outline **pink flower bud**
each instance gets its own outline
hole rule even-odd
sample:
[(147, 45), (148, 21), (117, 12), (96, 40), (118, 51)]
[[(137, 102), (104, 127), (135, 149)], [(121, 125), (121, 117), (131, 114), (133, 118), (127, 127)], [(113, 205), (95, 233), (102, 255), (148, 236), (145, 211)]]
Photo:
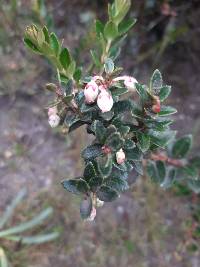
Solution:
[(129, 76), (121, 76), (116, 78), (112, 81), (117, 81), (124, 80), (124, 84), (127, 88), (128, 89), (131, 91), (135, 91), (135, 84), (139, 82), (133, 77)]
[(94, 103), (98, 95), (99, 89), (98, 91), (98, 86), (95, 81), (91, 80), (93, 81), (91, 81), (86, 85), (84, 90), (85, 100), (87, 104), (89, 104)]
[(116, 159), (118, 164), (123, 164), (125, 160), (126, 157), (124, 152), (121, 148), (116, 154)]
[(51, 127), (54, 128), (58, 126), (60, 122), (60, 117), (56, 114), (51, 115), (49, 116), (49, 120), (48, 121)]
[(93, 207), (90, 215), (86, 220), (89, 221), (93, 221), (95, 219), (96, 215), (96, 211), (95, 207)]
[(106, 112), (110, 111), (112, 109), (113, 103), (113, 99), (110, 93), (105, 90), (102, 90), (98, 97), (97, 102), (97, 104), (100, 109), (103, 113)]
[(55, 106), (56, 107), (52, 107), (48, 109), (48, 116), (51, 117), (49, 116), (53, 115), (57, 114), (57, 107)]

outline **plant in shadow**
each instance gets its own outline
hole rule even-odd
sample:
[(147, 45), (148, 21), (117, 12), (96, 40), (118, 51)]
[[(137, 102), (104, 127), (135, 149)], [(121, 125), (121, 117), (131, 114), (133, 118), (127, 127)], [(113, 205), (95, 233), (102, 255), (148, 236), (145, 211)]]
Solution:
[[(40, 244), (55, 240), (59, 235), (58, 231), (53, 231), (49, 233), (44, 233), (28, 236), (24, 235), (24, 231), (31, 230), (39, 226), (47, 219), (53, 214), (53, 210), (50, 206), (37, 214), (35, 214), (34, 218), (26, 221), (16, 226), (6, 227), (12, 217), (15, 213), (16, 208), (23, 200), (26, 194), (26, 189), (22, 189), (7, 207), (0, 219), (0, 241), (9, 240), (14, 242), (18, 242), (20, 244), (29, 245)], [(0, 253), (0, 267), (6, 267), (10, 266), (6, 254), (6, 248), (3, 247), (1, 241)]]

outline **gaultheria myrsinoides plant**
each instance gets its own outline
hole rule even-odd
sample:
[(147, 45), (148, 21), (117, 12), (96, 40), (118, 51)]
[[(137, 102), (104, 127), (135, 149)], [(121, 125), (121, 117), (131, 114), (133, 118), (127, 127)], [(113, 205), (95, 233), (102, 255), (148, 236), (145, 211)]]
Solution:
[(96, 214), (96, 207), (100, 206), (105, 202), (109, 202), (118, 198), (120, 192), (128, 189), (130, 183), (128, 176), (130, 172), (132, 180), (143, 174), (143, 168), (150, 178), (165, 188), (169, 188), (172, 184), (184, 181), (195, 193), (200, 193), (200, 181), (199, 177), (200, 157), (185, 159), (191, 147), (192, 139), (191, 134), (175, 140), (176, 132), (170, 129), (172, 122), (170, 115), (176, 113), (176, 109), (163, 103), (171, 91), (171, 87), (163, 83), (162, 75), (159, 70), (155, 70), (148, 85), (142, 84), (131, 76), (121, 75), (122, 69), (115, 66), (114, 61), (119, 56), (122, 42), (126, 36), (127, 32), (133, 27), (136, 21), (135, 19), (125, 19), (131, 4), (131, 0), (115, 0), (113, 4), (108, 4), (108, 22), (104, 23), (98, 20), (95, 24), (96, 43), (95, 49), (91, 51), (92, 62), (88, 70), (83, 73), (81, 67), (77, 67), (76, 63), (68, 49), (63, 46), (54, 33), (49, 33), (46, 27), (40, 28), (34, 25), (27, 27), (24, 39), (26, 46), (36, 53), (44, 56), (54, 65), (57, 74), (58, 84), (47, 84), (46, 88), (52, 91), (55, 96), (55, 102), (50, 106), (48, 111), (49, 123), (52, 127), (62, 126), (67, 128), (69, 133), (82, 125), (86, 125), (87, 133), (95, 136), (92, 144), (85, 148), (81, 154), (85, 164), (85, 168), (81, 176), (73, 179), (67, 179), (62, 182), (65, 189), (72, 193), (81, 195), (82, 199), (80, 210), (83, 219), (93, 220)]

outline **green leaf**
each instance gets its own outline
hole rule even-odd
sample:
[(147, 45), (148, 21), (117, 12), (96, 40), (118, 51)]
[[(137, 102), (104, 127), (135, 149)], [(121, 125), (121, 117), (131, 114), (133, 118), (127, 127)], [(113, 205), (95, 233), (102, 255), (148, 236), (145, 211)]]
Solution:
[(106, 129), (103, 124), (103, 123), (97, 120), (95, 120), (92, 124), (92, 129), (95, 133), (95, 135), (98, 141), (102, 144), (104, 144), (106, 136)]
[(126, 150), (132, 149), (136, 147), (135, 143), (130, 139), (125, 139), (124, 148)]
[(45, 41), (48, 43), (50, 43), (50, 39), (48, 29), (45, 25), (42, 30), (43, 30), (44, 38), (45, 36)]
[(128, 89), (124, 87), (113, 87), (111, 88), (110, 89), (111, 93), (113, 97), (118, 96), (120, 96), (128, 92)]
[(171, 91), (171, 86), (166, 85), (164, 86), (160, 89), (159, 96), (160, 101), (162, 102), (170, 95)]
[(106, 202), (110, 202), (114, 200), (119, 197), (118, 192), (115, 190), (107, 186), (103, 186), (105, 185), (101, 186), (99, 190), (97, 192), (97, 197), (102, 201)]
[(81, 154), (82, 154), (82, 157), (86, 160), (91, 160), (101, 155), (102, 155), (102, 146), (98, 144), (93, 144), (95, 145), (91, 145), (87, 147), (83, 150)]
[(94, 63), (97, 67), (101, 67), (101, 63), (99, 58), (95, 50), (90, 50), (90, 53), (92, 57), (92, 59)]
[(28, 38), (24, 38), (24, 43), (26, 47), (30, 49), (34, 52), (40, 54), (41, 54), (41, 52), (37, 46), (29, 39)]
[(135, 19), (130, 18), (128, 19), (127, 19), (121, 22), (118, 27), (119, 34), (122, 35), (128, 32), (135, 24), (137, 20)]
[(172, 148), (172, 156), (175, 158), (184, 158), (187, 154), (191, 148), (192, 144), (192, 135), (189, 135), (185, 136), (177, 140), (174, 144)]
[(96, 191), (98, 188), (99, 187), (102, 185), (103, 181), (103, 177), (99, 175), (90, 179), (89, 184), (91, 191), (96, 192)]
[(0, 266), (3, 267), (9, 267), (9, 264), (5, 253), (3, 249), (3, 248), (0, 247)]
[(82, 76), (82, 67), (80, 67), (76, 68), (76, 69), (73, 76), (75, 80), (75, 81), (79, 82)]
[(38, 214), (32, 219), (28, 221), (22, 223), (14, 227), (12, 227), (3, 231), (0, 232), (0, 238), (15, 234), (21, 233), (27, 230), (34, 228), (34, 227), (39, 225), (47, 218), (53, 213), (53, 209), (50, 207), (49, 207), (45, 209)]
[(170, 106), (161, 106), (161, 111), (157, 114), (160, 116), (168, 116), (176, 113), (178, 111), (176, 109)]
[(196, 156), (194, 157), (190, 160), (190, 164), (195, 167), (200, 169), (200, 156)]
[(73, 60), (72, 60), (67, 69), (67, 76), (70, 78), (72, 78), (75, 72), (76, 68), (76, 62)]
[(88, 183), (87, 185), (86, 181), (81, 178), (77, 178), (77, 179), (64, 180), (62, 183), (63, 187), (68, 191), (75, 194), (86, 193), (88, 192), (89, 188)]
[(75, 123), (77, 122), (81, 119), (77, 116), (79, 115), (73, 114), (67, 114), (65, 119), (65, 123), (67, 127), (70, 127)]
[(98, 163), (98, 167), (99, 173), (100, 173), (102, 177), (107, 177), (111, 174), (112, 168), (112, 163), (113, 163), (112, 159), (112, 155), (110, 154), (108, 154), (103, 157), (99, 157), (97, 163)]
[(160, 90), (161, 90), (163, 81), (162, 80), (162, 76), (159, 70), (157, 69), (156, 69), (153, 74), (151, 78), (150, 85), (150, 89), (153, 93), (154, 94), (159, 94)]
[(107, 58), (105, 61), (104, 67), (105, 71), (107, 74), (111, 74), (114, 70), (114, 66), (115, 68), (113, 60), (111, 58)]
[(109, 187), (119, 192), (121, 192), (127, 190), (129, 187), (127, 181), (123, 179), (120, 177), (115, 176), (111, 175), (112, 176), (104, 180), (104, 184)]
[(84, 173), (83, 175), (85, 180), (88, 181), (92, 178), (96, 176), (97, 175), (94, 164), (92, 162), (88, 162), (85, 167)]
[(166, 167), (164, 162), (162, 161), (156, 161), (156, 165), (158, 178), (160, 183), (163, 182), (164, 178), (165, 180), (166, 172)]
[(71, 78), (67, 83), (65, 89), (65, 96), (69, 96), (72, 95), (73, 89), (73, 81)]
[(188, 165), (182, 168), (182, 169), (185, 175), (186, 173), (188, 179), (189, 178), (190, 178), (194, 180), (197, 180), (199, 175), (199, 170), (193, 166), (192, 165)]
[(102, 22), (100, 20), (96, 20), (95, 27), (96, 25), (96, 33), (99, 38), (102, 33), (103, 35), (104, 30), (104, 26)]
[(117, 37), (118, 35), (118, 29), (116, 25), (111, 21), (110, 21), (106, 23), (104, 30), (104, 35), (107, 40), (111, 41)]
[(152, 97), (147, 90), (148, 88), (144, 85), (142, 85), (138, 83), (136, 83), (135, 86), (137, 93), (140, 95), (142, 103), (147, 103), (145, 102), (151, 101)]
[(159, 179), (156, 169), (156, 167), (155, 162), (149, 160), (147, 163), (146, 172), (147, 170), (147, 175), (150, 177), (152, 181), (158, 183), (160, 182)]
[(139, 132), (137, 132), (137, 134), (138, 146), (143, 153), (147, 151), (149, 149), (150, 145), (150, 136), (147, 134)]
[(100, 112), (100, 114), (99, 114), (101, 118), (102, 118), (107, 121), (109, 121), (113, 118), (114, 114), (115, 113), (111, 110), (112, 111), (104, 112), (105, 113)]
[(59, 41), (57, 37), (54, 33), (51, 33), (50, 36), (50, 45), (52, 49), (53, 49), (56, 56), (59, 54), (60, 50), (60, 45)]
[(126, 157), (128, 160), (135, 161), (140, 161), (142, 156), (142, 154), (138, 147), (135, 147), (135, 148), (127, 150), (126, 151)]
[(113, 21), (118, 25), (124, 18), (127, 14), (131, 6), (131, 1), (129, 0), (116, 0), (115, 3), (115, 15), (113, 17)]
[(149, 133), (151, 141), (151, 143), (152, 143), (158, 146), (158, 147), (165, 148), (168, 143), (175, 137), (176, 133), (176, 131), (171, 131), (159, 132), (151, 130), (150, 129)]
[(63, 48), (60, 54), (60, 61), (64, 69), (67, 69), (70, 63), (71, 63), (71, 59), (70, 54), (67, 48)]
[(166, 189), (170, 188), (173, 184), (175, 180), (176, 176), (176, 169), (174, 168), (169, 167), (166, 174), (164, 181), (162, 182), (160, 186), (165, 189)]
[(120, 135), (119, 133), (114, 133), (114, 134), (109, 136), (106, 141), (106, 145), (111, 148), (112, 151), (118, 151), (123, 145), (123, 140)]
[(92, 211), (92, 201), (91, 197), (88, 197), (82, 201), (80, 205), (80, 210), (81, 218), (83, 219), (87, 219), (90, 215)]

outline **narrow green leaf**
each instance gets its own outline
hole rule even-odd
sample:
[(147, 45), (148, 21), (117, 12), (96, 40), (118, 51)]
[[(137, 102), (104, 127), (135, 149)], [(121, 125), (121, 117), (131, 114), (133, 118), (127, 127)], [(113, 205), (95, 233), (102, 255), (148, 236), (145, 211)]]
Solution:
[(41, 52), (37, 46), (29, 39), (28, 38), (24, 38), (24, 43), (26, 47), (30, 49), (34, 52), (40, 54), (41, 54)]
[(128, 19), (127, 19), (121, 22), (118, 27), (119, 34), (122, 35), (128, 32), (135, 24), (137, 20), (135, 19), (130, 18)]
[(34, 227), (40, 224), (53, 213), (53, 209), (50, 207), (48, 208), (47, 208), (34, 217), (33, 219), (27, 222), (23, 223), (19, 225), (8, 229), (0, 232), (0, 238), (10, 235), (17, 234), (33, 228)]
[(67, 69), (71, 62), (71, 57), (69, 52), (67, 48), (63, 48), (61, 52), (59, 57), (60, 59), (60, 61), (64, 69)]
[(52, 49), (53, 49), (56, 56), (59, 54), (60, 50), (60, 45), (59, 41), (57, 37), (54, 33), (51, 33), (50, 36), (50, 44)]
[(178, 111), (176, 109), (170, 106), (161, 106), (161, 111), (157, 114), (160, 116), (168, 116), (176, 113)]

